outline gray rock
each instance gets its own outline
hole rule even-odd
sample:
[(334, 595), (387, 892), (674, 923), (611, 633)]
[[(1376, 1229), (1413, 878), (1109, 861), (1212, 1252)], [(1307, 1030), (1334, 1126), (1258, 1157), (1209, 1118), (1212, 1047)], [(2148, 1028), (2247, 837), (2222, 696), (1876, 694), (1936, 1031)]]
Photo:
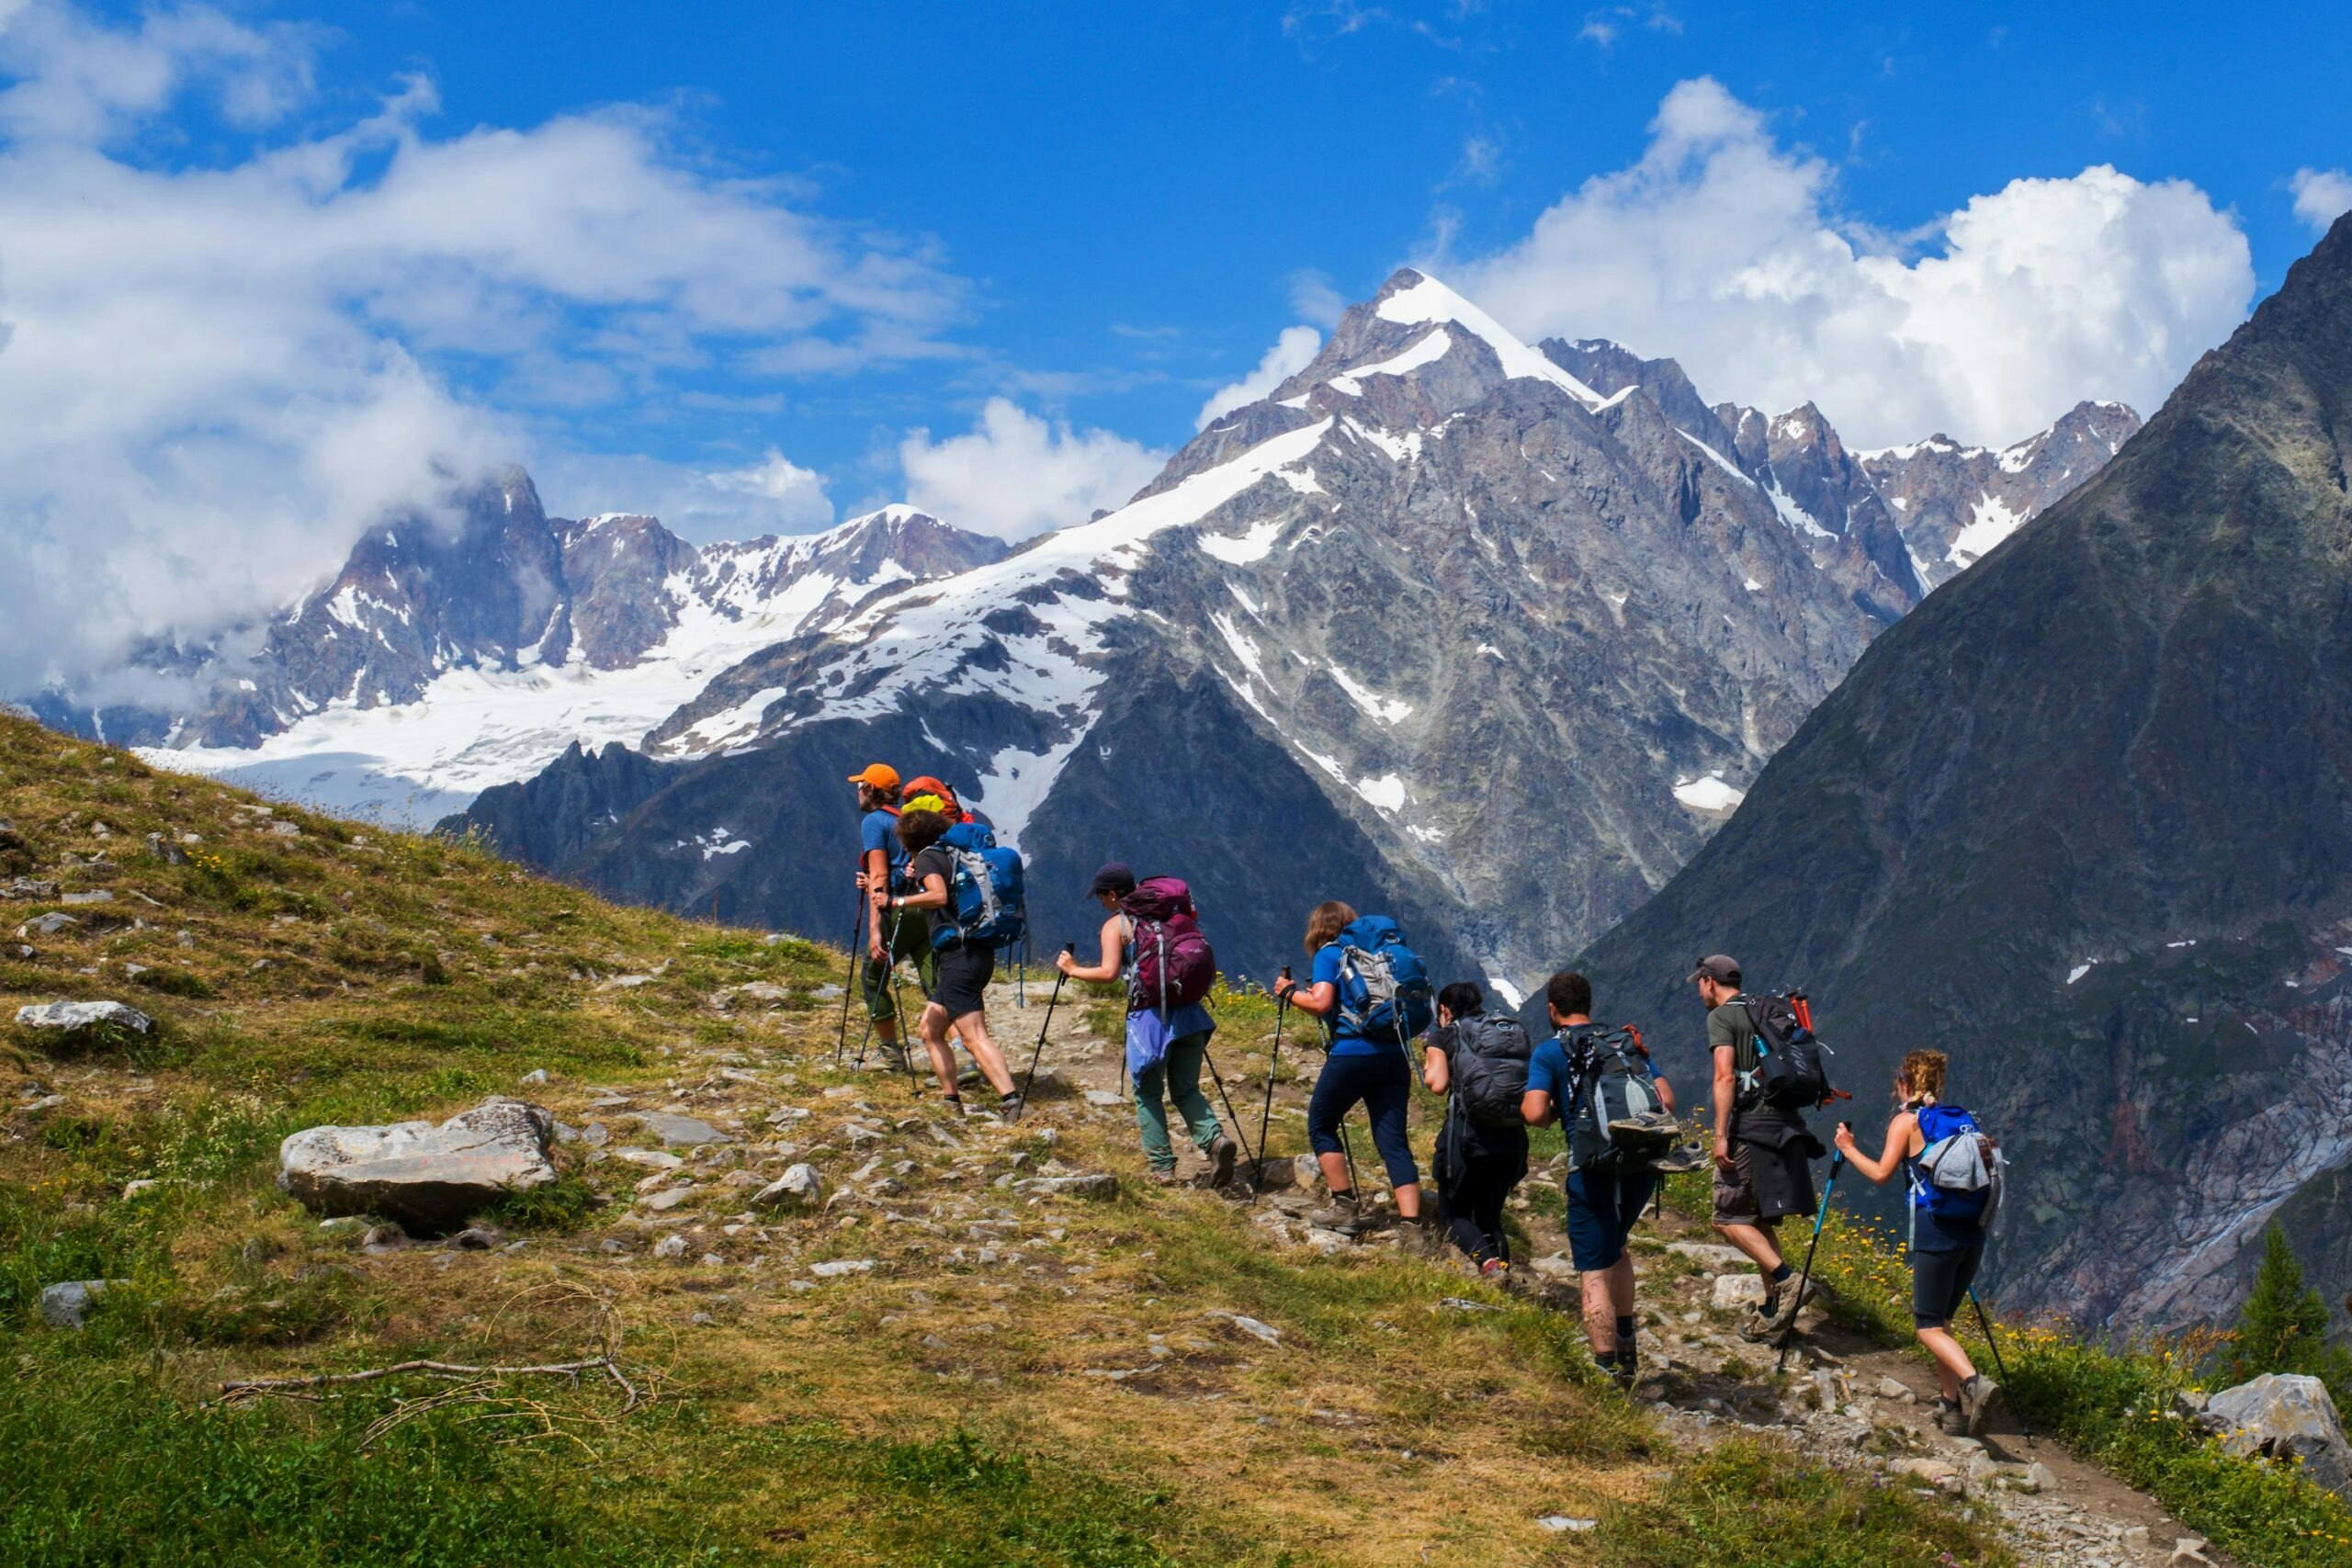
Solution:
[(2227, 1451), (2242, 1457), (2255, 1455), (2297, 1463), (2311, 1481), (2352, 1502), (2352, 1447), (2324, 1383), (2315, 1377), (2272, 1373), (2211, 1395), (2203, 1419)]
[(14, 878), (5, 888), (0, 888), (0, 897), (22, 900), (51, 900), (58, 897), (59, 886), (56, 882), (22, 877)]
[(818, 1278), (838, 1278), (855, 1273), (870, 1272), (876, 1266), (872, 1259), (835, 1259), (811, 1265), (808, 1272)]
[(97, 1279), (85, 1280), (53, 1283), (43, 1288), (39, 1300), (39, 1310), (42, 1320), (51, 1327), (63, 1330), (78, 1330), (84, 1327), (87, 1313), (110, 1286), (129, 1281)]
[(697, 1189), (690, 1184), (667, 1189), (651, 1194), (640, 1200), (638, 1207), (658, 1213), (664, 1213), (675, 1208), (695, 1193)]
[(1899, 1403), (1910, 1403), (1915, 1397), (1908, 1385), (1890, 1376), (1883, 1376), (1877, 1381), (1874, 1391), (1881, 1399)]
[(683, 1157), (662, 1151), (630, 1148), (609, 1149), (611, 1158), (659, 1170), (673, 1169), (684, 1166)]
[(123, 1029), (141, 1035), (153, 1033), (153, 1021), (141, 1011), (117, 1001), (64, 1001), (21, 1007), (15, 1016), (19, 1026), (57, 1032), (60, 1036), (70, 1037), (98, 1028)]
[(188, 862), (188, 857), (181, 846), (160, 833), (152, 832), (146, 835), (145, 843), (149, 856), (173, 865), (186, 865)]
[(460, 1231), (449, 1237), (444, 1245), (451, 1250), (486, 1251), (494, 1249), (503, 1245), (505, 1238), (503, 1232), (492, 1226), (472, 1226)]
[(1740, 1310), (1762, 1304), (1766, 1294), (1761, 1278), (1753, 1273), (1718, 1275), (1713, 1286), (1712, 1305), (1722, 1310)]
[(1072, 1175), (1033, 1178), (1016, 1182), (1013, 1190), (1026, 1196), (1071, 1196), (1098, 1201), (1116, 1198), (1120, 1190), (1119, 1179), (1111, 1173), (1082, 1173)]
[(1669, 1254), (1693, 1259), (1711, 1271), (1720, 1273), (1738, 1269), (1749, 1261), (1737, 1248), (1724, 1245), (1673, 1241), (1666, 1244), (1666, 1249)]
[(749, 1201), (754, 1208), (769, 1208), (789, 1203), (814, 1204), (821, 1201), (824, 1190), (823, 1182), (814, 1167), (805, 1162), (792, 1166), (777, 1179), (756, 1192)]
[(100, 889), (64, 893), (58, 901), (68, 906), (88, 906), (111, 903), (114, 896), (111, 891)]
[(557, 1174), (548, 1156), (555, 1120), (546, 1110), (508, 1099), (493, 1099), (437, 1126), (421, 1121), (381, 1126), (312, 1128), (292, 1134), (281, 1143), (279, 1187), (322, 1213), (379, 1213), (431, 1234), (456, 1227), (473, 1213), (507, 1193), (553, 1182)]
[(1127, 1103), (1126, 1098), (1109, 1090), (1087, 1089), (1083, 1097), (1088, 1104), (1100, 1108), (1113, 1108)]
[(699, 1118), (662, 1111), (637, 1112), (630, 1119), (669, 1145), (688, 1146), (733, 1142), (731, 1136)]
[(49, 912), (28, 922), (24, 930), (40, 936), (53, 936), (66, 931), (77, 929), (83, 924), (78, 918), (60, 912)]
[(665, 1259), (682, 1258), (686, 1250), (686, 1242), (684, 1235), (673, 1234), (663, 1237), (654, 1245), (652, 1251), (654, 1256)]
[(1228, 1323), (1244, 1332), (1270, 1345), (1279, 1345), (1282, 1337), (1282, 1330), (1253, 1317), (1223, 1309), (1211, 1309), (1203, 1314), (1207, 1317)]
[(532, 1087), (542, 1086), (548, 1082), (548, 1074), (545, 1068), (537, 1068), (524, 1075), (517, 1080), (519, 1086)]
[(124, 1186), (120, 1196), (126, 1201), (135, 1200), (161, 1190), (165, 1188), (188, 1185), (184, 1179), (176, 1178), (135, 1179)]

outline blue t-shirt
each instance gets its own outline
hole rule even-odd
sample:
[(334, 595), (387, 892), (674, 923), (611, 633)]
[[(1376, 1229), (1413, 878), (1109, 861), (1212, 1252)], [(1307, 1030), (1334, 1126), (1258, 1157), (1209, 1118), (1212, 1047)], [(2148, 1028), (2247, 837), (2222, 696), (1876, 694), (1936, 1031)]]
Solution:
[(1566, 1102), (1572, 1088), (1572, 1073), (1564, 1049), (1556, 1035), (1543, 1040), (1537, 1043), (1531, 1058), (1526, 1088), (1530, 1091), (1540, 1091), (1550, 1095), (1557, 1113), (1566, 1117), (1568, 1108)]
[[(1334, 1056), (1377, 1056), (1396, 1047), (1365, 1039), (1352, 1025), (1341, 1020), (1336, 1008), (1324, 1018), (1330, 1039), (1328, 1054)], [(1333, 942), (1317, 950), (1312, 962), (1309, 985), (1328, 983), (1333, 985), (1336, 994), (1340, 986), (1342, 957), (1340, 945)]]
[(897, 815), (886, 809), (877, 808), (866, 814), (862, 822), (860, 864), (862, 870), (869, 852), (877, 850), (884, 851), (894, 885), (903, 880), (910, 857), (896, 833)]

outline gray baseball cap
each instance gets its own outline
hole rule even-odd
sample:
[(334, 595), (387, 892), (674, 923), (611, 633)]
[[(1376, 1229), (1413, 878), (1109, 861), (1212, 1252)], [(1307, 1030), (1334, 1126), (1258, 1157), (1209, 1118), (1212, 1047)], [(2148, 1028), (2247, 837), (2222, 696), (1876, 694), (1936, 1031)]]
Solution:
[(1722, 984), (1736, 987), (1741, 983), (1742, 972), (1736, 961), (1727, 955), (1716, 954), (1701, 959), (1694, 969), (1686, 978), (1686, 984), (1694, 983), (1702, 978), (1711, 978)]

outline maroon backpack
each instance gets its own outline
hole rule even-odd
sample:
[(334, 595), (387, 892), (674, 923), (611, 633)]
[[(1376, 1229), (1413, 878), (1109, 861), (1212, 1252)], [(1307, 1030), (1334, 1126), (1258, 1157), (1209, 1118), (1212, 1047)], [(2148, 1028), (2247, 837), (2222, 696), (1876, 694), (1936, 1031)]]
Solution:
[(1129, 986), (1129, 1010), (1153, 1010), (1163, 1012), (1202, 1001), (1210, 992), (1216, 976), (1215, 953), (1196, 925), (1196, 911), (1185, 882), (1172, 877), (1148, 877), (1122, 900), (1121, 910), (1132, 921), (1134, 952)]

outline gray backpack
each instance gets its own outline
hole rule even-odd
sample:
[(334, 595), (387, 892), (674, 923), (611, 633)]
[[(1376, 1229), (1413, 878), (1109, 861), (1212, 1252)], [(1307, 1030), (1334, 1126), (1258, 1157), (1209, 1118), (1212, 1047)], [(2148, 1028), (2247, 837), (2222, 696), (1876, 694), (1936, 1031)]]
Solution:
[(1514, 1019), (1475, 1014), (1453, 1021), (1454, 1048), (1452, 1059), (1452, 1090), (1464, 1115), (1477, 1125), (1500, 1128), (1524, 1125), (1521, 1107), (1527, 1087), (1532, 1044), (1526, 1030)]

